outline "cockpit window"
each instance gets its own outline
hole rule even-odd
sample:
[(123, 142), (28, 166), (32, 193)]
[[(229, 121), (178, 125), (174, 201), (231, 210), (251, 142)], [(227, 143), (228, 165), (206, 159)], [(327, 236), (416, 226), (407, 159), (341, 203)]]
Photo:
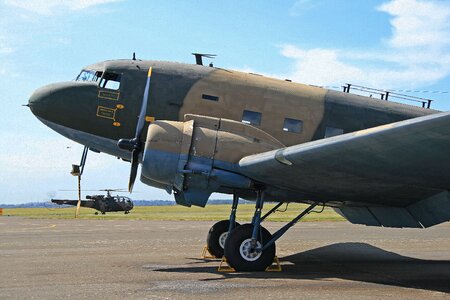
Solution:
[(102, 88), (104, 88), (113, 90), (117, 90), (121, 87), (120, 86), (121, 75), (119, 74), (109, 72), (105, 72), (101, 78), (99, 86)]
[(103, 73), (104, 72), (99, 71), (87, 70), (82, 70), (80, 74), (77, 76), (76, 81), (98, 81), (101, 77)]

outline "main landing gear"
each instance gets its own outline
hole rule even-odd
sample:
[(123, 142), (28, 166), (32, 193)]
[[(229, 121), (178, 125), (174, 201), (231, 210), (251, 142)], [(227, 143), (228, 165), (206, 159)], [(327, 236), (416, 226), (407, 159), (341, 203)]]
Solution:
[(231, 212), (229, 220), (223, 220), (216, 223), (211, 227), (208, 233), (207, 238), (207, 249), (211, 255), (217, 258), (222, 258), (224, 254), (225, 241), (227, 240), (228, 234), (230, 232), (236, 227), (241, 225), (235, 221), (236, 213), (239, 198), (237, 195), (233, 195), (233, 200)]
[[(317, 202), (310, 205), (295, 218), (277, 231), (272, 236), (261, 224), (265, 219), (279, 208), (283, 203), (281, 202), (261, 217), (264, 201), (264, 191), (258, 190), (254, 215), (251, 224), (246, 224), (239, 226), (235, 222), (235, 218), (237, 207), (238, 197), (234, 195), (232, 209), (229, 221), (221, 221), (215, 224), (211, 229), (208, 235), (208, 247), (211, 253), (217, 257), (221, 257), (223, 240), (226, 240), (223, 249), (223, 254), (226, 258), (229, 265), (237, 271), (265, 271), (273, 262), (275, 257), (276, 249), (275, 242), (290, 228), (319, 204)], [(226, 225), (230, 225), (226, 233)]]

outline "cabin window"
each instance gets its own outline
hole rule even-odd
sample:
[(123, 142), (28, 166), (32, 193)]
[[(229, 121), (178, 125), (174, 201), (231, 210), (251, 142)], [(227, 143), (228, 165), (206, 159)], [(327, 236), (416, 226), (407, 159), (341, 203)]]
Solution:
[(259, 126), (261, 123), (261, 119), (262, 115), (260, 112), (256, 112), (247, 110), (244, 110), (242, 120), (243, 123), (252, 125)]
[(82, 70), (75, 80), (78, 81), (98, 81), (101, 77), (103, 73), (104, 72), (99, 71), (87, 70)]
[(303, 121), (295, 119), (287, 118), (285, 118), (283, 127), (283, 131), (288, 132), (296, 133), (300, 133), (302, 130), (303, 125)]
[(102, 88), (114, 90), (119, 90), (120, 86), (121, 75), (119, 74), (109, 72), (105, 72), (103, 75), (103, 77), (101, 78), (99, 86)]
[(330, 127), (326, 127), (325, 134), (325, 138), (331, 137), (343, 134), (344, 132), (344, 130), (340, 128)]
[(219, 97), (217, 96), (210, 95), (206, 94), (202, 94), (202, 99), (207, 100), (214, 101), (218, 101), (219, 99)]

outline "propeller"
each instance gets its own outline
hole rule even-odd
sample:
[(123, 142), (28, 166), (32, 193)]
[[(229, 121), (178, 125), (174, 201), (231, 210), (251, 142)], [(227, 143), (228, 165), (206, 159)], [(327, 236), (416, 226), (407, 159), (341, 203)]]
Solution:
[(119, 148), (126, 150), (131, 151), (131, 167), (128, 188), (128, 190), (131, 194), (137, 173), (139, 162), (139, 156), (142, 150), (142, 146), (141, 137), (142, 133), (145, 123), (145, 117), (147, 108), (149, 89), (152, 71), (152, 69), (150, 66), (148, 73), (147, 80), (144, 92), (141, 108), (137, 124), (135, 135), (134, 139), (120, 139), (117, 144)]

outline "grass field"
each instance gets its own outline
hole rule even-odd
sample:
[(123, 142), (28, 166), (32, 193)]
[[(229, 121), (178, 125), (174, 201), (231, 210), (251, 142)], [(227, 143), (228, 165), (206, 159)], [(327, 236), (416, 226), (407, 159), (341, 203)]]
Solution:
[[(104, 215), (94, 215), (95, 210), (87, 208), (80, 208), (80, 219), (113, 219), (136, 220), (219, 220), (228, 219), (230, 211), (230, 205), (209, 205), (204, 208), (194, 207), (189, 208), (176, 205), (174, 206), (137, 206), (127, 216), (123, 212), (107, 213)], [(25, 208), (3, 209), (3, 217), (10, 216), (20, 216), (28, 218), (51, 219), (63, 219), (74, 218), (75, 211), (75, 207), (67, 208)], [(291, 203), (286, 212), (277, 212), (271, 215), (267, 220), (285, 222), (291, 220), (296, 217), (307, 205)], [(330, 208), (325, 208), (322, 213), (311, 213), (305, 217), (302, 221), (340, 221), (345, 220)], [(254, 212), (254, 204), (241, 204), (238, 209), (237, 218), (238, 222), (249, 222)], [(266, 204), (264, 211), (271, 209), (276, 204)], [(282, 206), (279, 210), (284, 210), (286, 206)], [(320, 211), (321, 207), (314, 209)]]

